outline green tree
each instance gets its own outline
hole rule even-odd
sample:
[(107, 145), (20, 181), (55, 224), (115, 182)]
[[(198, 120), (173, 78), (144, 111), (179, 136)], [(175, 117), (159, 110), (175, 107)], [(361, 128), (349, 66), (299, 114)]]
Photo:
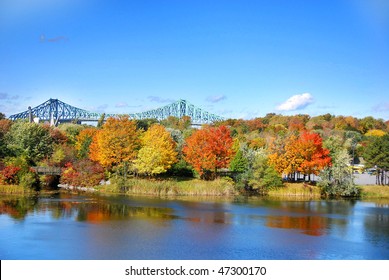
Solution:
[(12, 124), (12, 121), (5, 119), (0, 119), (0, 159), (7, 156), (8, 155), (8, 151), (5, 139), (5, 136), (8, 132), (9, 131)]
[(381, 119), (376, 119), (370, 116), (364, 118), (359, 121), (359, 131), (363, 134), (367, 133), (369, 130), (376, 129), (385, 129), (386, 127), (386, 126), (385, 122)]
[(77, 136), (85, 127), (82, 125), (70, 123), (59, 124), (58, 129), (61, 131), (66, 135), (69, 144), (74, 145), (76, 142), (76, 138)]
[(235, 156), (232, 161), (236, 163), (230, 163), (230, 168), (232, 171), (241, 172), (233, 176), (236, 183), (235, 187), (239, 190), (252, 190), (248, 183), (253, 177), (253, 168), (257, 153), (264, 149), (255, 150), (247, 145), (247, 143), (242, 143), (237, 151)]
[(230, 170), (234, 172), (245, 172), (248, 168), (248, 161), (246, 157), (244, 157), (244, 154), (242, 150), (240, 149), (239, 149), (230, 163)]
[(360, 189), (354, 184), (354, 178), (352, 172), (349, 167), (349, 163), (351, 159), (346, 149), (338, 149), (334, 154), (332, 158), (332, 165), (328, 167), (321, 171), (320, 176), (321, 179), (319, 180), (318, 184), (321, 188), (322, 193), (326, 196), (331, 197), (355, 197), (360, 195)]
[(76, 140), (75, 147), (78, 153), (78, 157), (81, 159), (85, 158), (89, 158), (88, 157), (90, 150), (90, 146), (92, 142), (93, 138), (97, 132), (97, 129), (93, 127), (89, 127), (91, 128), (86, 128), (79, 133), (76, 138)]
[(364, 156), (365, 162), (366, 160), (367, 167), (377, 167), (377, 183), (382, 185), (386, 183), (385, 181), (386, 179), (385, 174), (389, 169), (389, 135), (387, 134), (380, 137), (372, 137), (372, 140), (370, 141), (365, 149)]
[(103, 126), (105, 119), (105, 113), (102, 113), (98, 121), (97, 126), (99, 128), (101, 128)]
[(6, 138), (7, 147), (13, 155), (17, 157), (21, 156), (27, 159), (30, 164), (35, 164), (45, 158), (50, 156), (53, 151), (53, 140), (50, 134), (48, 127), (39, 124), (23, 122), (15, 122), (10, 129), (9, 133), (7, 133)]
[(282, 186), (282, 179), (281, 177), (272, 165), (269, 164), (268, 156), (266, 154), (265, 150), (262, 149), (256, 153), (256, 154), (252, 169), (252, 177), (249, 179), (248, 184), (252, 189), (256, 190), (261, 193), (266, 193), (270, 190)]
[(153, 118), (147, 118), (149, 119), (144, 119), (136, 120), (137, 129), (140, 130), (147, 131), (152, 124), (158, 123), (158, 120)]

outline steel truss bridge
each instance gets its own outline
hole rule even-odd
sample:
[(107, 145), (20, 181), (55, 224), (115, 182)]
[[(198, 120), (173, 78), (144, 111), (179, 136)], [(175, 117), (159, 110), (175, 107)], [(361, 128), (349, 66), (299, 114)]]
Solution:
[[(27, 111), (16, 114), (10, 116), (9, 119), (13, 120), (22, 119), (29, 119), (31, 122), (34, 118), (38, 118), (41, 121), (48, 121), (55, 125), (59, 123), (76, 121), (80, 122), (97, 121), (102, 117), (103, 113), (95, 113), (69, 105), (57, 99), (49, 99), (49, 100), (33, 108), (29, 107)], [(152, 119), (163, 120), (170, 116), (180, 118), (184, 116), (189, 116), (193, 124), (205, 124), (223, 120), (223, 118), (214, 114), (208, 112), (191, 104), (185, 100), (180, 100), (173, 103), (156, 109), (134, 114), (127, 114), (133, 119)], [(115, 117), (123, 114), (105, 114), (105, 117)]]

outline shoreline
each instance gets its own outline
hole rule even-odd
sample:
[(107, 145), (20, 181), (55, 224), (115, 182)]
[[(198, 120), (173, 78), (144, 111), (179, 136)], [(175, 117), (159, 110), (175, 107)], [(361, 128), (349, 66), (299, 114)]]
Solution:
[[(235, 189), (232, 181), (227, 179), (219, 179), (212, 181), (205, 181), (197, 179), (160, 180), (150, 179), (130, 179), (125, 187), (120, 187), (116, 184), (104, 185), (93, 187), (77, 187), (65, 185), (59, 185), (58, 190), (43, 190), (37, 191), (25, 188), (15, 185), (0, 185), (0, 194), (3, 195), (11, 194), (28, 195), (43, 193), (64, 192), (80, 192), (100, 194), (135, 195), (162, 197), (177, 197), (181, 196), (192, 197), (224, 197), (228, 198), (242, 196), (281, 198), (318, 199), (325, 200), (329, 198), (322, 198), (320, 187), (302, 183), (284, 183), (284, 186), (270, 191), (266, 194), (250, 193), (240, 192)], [(354, 199), (389, 199), (389, 186), (371, 185), (358, 186), (361, 188), (361, 196)]]

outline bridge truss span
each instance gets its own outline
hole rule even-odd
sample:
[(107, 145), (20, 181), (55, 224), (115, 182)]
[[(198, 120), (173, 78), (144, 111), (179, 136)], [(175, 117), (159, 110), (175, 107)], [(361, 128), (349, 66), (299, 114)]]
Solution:
[[(81, 121), (96, 121), (100, 119), (103, 113), (95, 113), (69, 105), (57, 99), (49, 99), (49, 100), (33, 108), (29, 107), (29, 110), (9, 116), (10, 120), (25, 119), (39, 118), (40, 121), (49, 121), (55, 125), (62, 122)], [(205, 124), (223, 120), (223, 118), (195, 106), (185, 100), (180, 100), (171, 104), (155, 109), (139, 113), (131, 113), (127, 115), (134, 119), (153, 119), (162, 120), (172, 116), (179, 118), (185, 116), (189, 116), (193, 124)], [(105, 114), (106, 117), (114, 117), (121, 114)]]
[(166, 119), (167, 117), (172, 116), (179, 118), (186, 116), (190, 116), (192, 123), (201, 124), (210, 123), (223, 120), (223, 118), (217, 115), (208, 112), (202, 109), (197, 107), (185, 100), (180, 100), (170, 104), (156, 109), (134, 114), (130, 114), (130, 117), (137, 119), (146, 119), (148, 118), (160, 120)]

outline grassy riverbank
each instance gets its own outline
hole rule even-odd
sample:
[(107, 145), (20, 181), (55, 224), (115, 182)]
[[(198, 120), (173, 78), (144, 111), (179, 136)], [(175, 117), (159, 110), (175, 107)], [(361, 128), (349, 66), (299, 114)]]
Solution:
[(320, 198), (321, 196), (320, 187), (302, 183), (284, 183), (284, 186), (268, 192), (269, 197), (270, 196), (285, 197), (299, 197), (316, 198)]
[[(232, 180), (228, 178), (220, 178), (213, 181), (207, 181), (196, 179), (165, 179), (161, 180), (132, 178), (126, 181), (125, 187), (120, 187), (115, 183), (110, 185), (100, 186), (95, 189), (98, 191), (104, 193), (124, 193), (130, 195), (144, 195), (167, 196), (231, 196), (241, 194), (236, 189)], [(279, 197), (296, 197), (319, 198), (321, 196), (319, 187), (301, 183), (285, 183), (284, 186), (268, 192), (268, 196)]]
[(207, 181), (196, 179), (179, 179), (181, 178), (157, 180), (159, 179), (146, 179), (132, 178), (127, 180), (124, 184), (119, 184), (115, 183), (108, 185), (100, 186), (96, 188), (97, 191), (105, 193), (124, 193), (130, 195), (148, 195), (163, 196), (167, 195), (182, 196), (229, 196), (237, 194), (234, 188), (234, 184), (231, 179), (223, 178), (217, 179), (213, 181)]
[[(284, 186), (275, 190), (269, 191), (268, 196), (286, 197), (302, 197), (321, 198), (321, 192), (319, 187), (301, 183), (285, 183)], [(359, 186), (361, 189), (361, 199), (378, 198), (382, 198), (389, 199), (389, 186), (369, 185)]]
[[(167, 179), (152, 179), (132, 178), (127, 180), (124, 184), (113, 183), (109, 185), (98, 186), (94, 188), (97, 192), (104, 193), (118, 194), (139, 195), (164, 196), (214, 196), (227, 197), (241, 194), (235, 188), (233, 181), (227, 178), (222, 178), (212, 181), (207, 181), (196, 179), (181, 178)], [(302, 183), (285, 183), (284, 186), (268, 192), (267, 196), (282, 198), (312, 198), (321, 199), (320, 187)], [(373, 199), (380, 198), (389, 199), (389, 186), (367, 185), (361, 187), (361, 199)], [(34, 190), (15, 185), (0, 185), (0, 194), (34, 194)]]
[(30, 194), (35, 192), (34, 190), (25, 188), (21, 186), (17, 185), (0, 185), (0, 194)]
[(389, 198), (389, 186), (371, 185), (367, 185), (365, 186), (361, 186), (362, 191), (361, 196), (363, 198)]

